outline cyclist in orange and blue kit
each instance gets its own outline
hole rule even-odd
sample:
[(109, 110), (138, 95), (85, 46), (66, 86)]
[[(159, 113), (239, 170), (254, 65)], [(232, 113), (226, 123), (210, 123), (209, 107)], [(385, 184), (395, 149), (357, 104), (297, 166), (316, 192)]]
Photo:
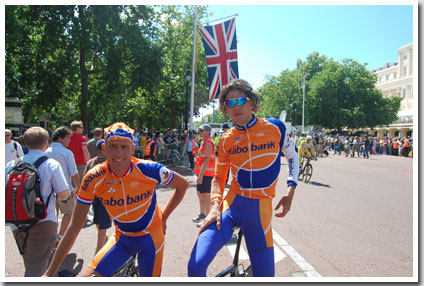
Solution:
[[(275, 276), (272, 229), (271, 225), (272, 213), (272, 200), (274, 196), (280, 170), (280, 150), (282, 150), (288, 162), (287, 194), (280, 199), (275, 210), (283, 209), (275, 214), (276, 217), (284, 217), (290, 209), (299, 172), (298, 159), (293, 143), (289, 140), (284, 123), (276, 119), (257, 118), (253, 113), (258, 110), (259, 98), (252, 90), (251, 85), (237, 78), (224, 87), (219, 98), (221, 111), (229, 115), (235, 126), (224, 134), (220, 142), (217, 165), (211, 193), (212, 201), (211, 209), (199, 231), (200, 234), (193, 248), (188, 266), (188, 276), (206, 276), (206, 271), (216, 254), (231, 238), (234, 226), (239, 226), (244, 234), (254, 276)], [(223, 197), (227, 173), (231, 165), (232, 181), (227, 195)]]
[[(49, 268), (44, 276), (53, 276), (72, 246), (85, 221), (86, 216), (90, 206), (95, 197), (99, 198), (106, 209), (115, 226), (114, 234), (97, 254), (82, 276), (111, 276), (134, 253), (138, 253), (139, 271), (140, 276), (160, 276), (162, 262), (167, 219), (183, 198), (188, 185), (187, 181), (177, 173), (170, 170), (161, 164), (132, 157), (135, 149), (133, 138), (133, 131), (123, 123), (116, 123), (105, 129), (105, 143), (102, 147), (107, 161), (96, 166), (86, 173), (80, 187), (77, 197), (77, 203), (69, 226), (58, 246)], [(176, 189), (162, 212), (157, 203), (155, 187), (158, 183)]]

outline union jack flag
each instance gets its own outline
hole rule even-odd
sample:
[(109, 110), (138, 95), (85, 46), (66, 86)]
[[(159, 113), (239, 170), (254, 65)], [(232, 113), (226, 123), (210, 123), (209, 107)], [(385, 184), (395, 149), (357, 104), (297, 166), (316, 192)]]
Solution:
[(237, 44), (236, 37), (235, 18), (227, 21), (213, 26), (204, 26), (200, 27), (200, 31), (205, 51), (207, 67), (208, 67), (209, 85), (209, 97), (210, 101), (218, 97), (223, 86), (233, 79), (238, 78)]

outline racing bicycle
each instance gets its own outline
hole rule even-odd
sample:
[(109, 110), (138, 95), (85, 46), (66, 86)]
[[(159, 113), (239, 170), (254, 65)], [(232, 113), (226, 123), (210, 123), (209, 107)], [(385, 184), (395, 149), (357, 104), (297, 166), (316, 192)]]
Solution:
[(250, 265), (245, 268), (243, 264), (239, 264), (239, 254), (241, 246), (241, 242), (243, 237), (243, 233), (241, 229), (239, 229), (238, 234), (233, 234), (233, 236), (237, 237), (237, 240), (236, 249), (232, 264), (224, 270), (215, 276), (218, 277), (246, 277), (253, 276), (252, 272), (251, 265)]
[(138, 265), (137, 257), (137, 253), (135, 253), (111, 276), (114, 277), (137, 277), (139, 276)]
[(299, 181), (301, 178), (304, 183), (308, 183), (312, 177), (313, 169), (312, 165), (310, 163), (311, 158), (315, 159), (313, 160), (318, 160), (314, 157), (309, 158), (305, 157), (302, 157), (302, 160), (299, 172)]

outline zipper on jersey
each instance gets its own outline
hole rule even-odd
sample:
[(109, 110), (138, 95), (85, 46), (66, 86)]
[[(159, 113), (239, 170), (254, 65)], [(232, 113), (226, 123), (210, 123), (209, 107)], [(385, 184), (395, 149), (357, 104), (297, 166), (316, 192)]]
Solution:
[[(248, 147), (249, 153), (250, 171), (250, 187), (252, 190), (253, 186), (253, 167), (252, 163), (251, 148), (251, 144), (249, 131), (246, 124), (244, 127), (245, 127), (248, 139)], [(251, 195), (251, 190), (249, 193), (249, 198)]]
[(124, 196), (124, 200), (123, 198), (124, 202), (125, 214), (128, 215), (127, 212), (127, 206), (126, 195), (124, 185), (120, 176), (119, 180), (120, 178), (120, 182), (122, 189), (123, 194)]

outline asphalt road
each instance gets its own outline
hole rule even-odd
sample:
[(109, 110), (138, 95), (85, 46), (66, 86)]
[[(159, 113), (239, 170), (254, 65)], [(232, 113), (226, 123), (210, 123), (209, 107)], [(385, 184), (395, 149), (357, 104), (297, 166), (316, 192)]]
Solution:
[[(411, 278), (414, 274), (413, 254), (419, 250), (413, 248), (414, 235), (418, 240), (412, 229), (418, 218), (414, 216), (414, 195), (413, 182), (419, 178), (413, 178), (413, 159), (382, 155), (371, 156), (370, 159), (350, 158), (331, 154), (313, 162), (314, 172), (310, 183), (299, 182), (291, 210), (285, 218), (274, 218), (273, 222), (276, 263), (276, 276), (281, 277), (334, 277), (383, 277)], [(198, 202), (195, 187), (195, 177), (185, 168), (175, 168), (190, 181), (190, 186), (183, 201), (170, 217), (168, 223), (162, 277), (187, 277), (187, 265), (192, 247), (197, 237), (197, 228), (190, 219), (198, 214)], [(88, 222), (81, 232), (61, 268), (69, 270), (79, 276), (93, 257), (96, 243), (96, 227)], [(23, 263), (10, 230), (7, 226), (5, 232), (5, 277), (22, 277), (24, 272)], [(224, 247), (217, 255), (208, 270), (208, 276), (213, 276), (230, 264), (232, 257), (228, 247)], [(276, 197), (281, 197), (286, 190), (287, 166), (283, 157), (280, 178)], [(157, 189), (159, 206), (164, 207), (173, 190), (161, 187)], [(247, 265), (247, 258), (240, 261)]]

